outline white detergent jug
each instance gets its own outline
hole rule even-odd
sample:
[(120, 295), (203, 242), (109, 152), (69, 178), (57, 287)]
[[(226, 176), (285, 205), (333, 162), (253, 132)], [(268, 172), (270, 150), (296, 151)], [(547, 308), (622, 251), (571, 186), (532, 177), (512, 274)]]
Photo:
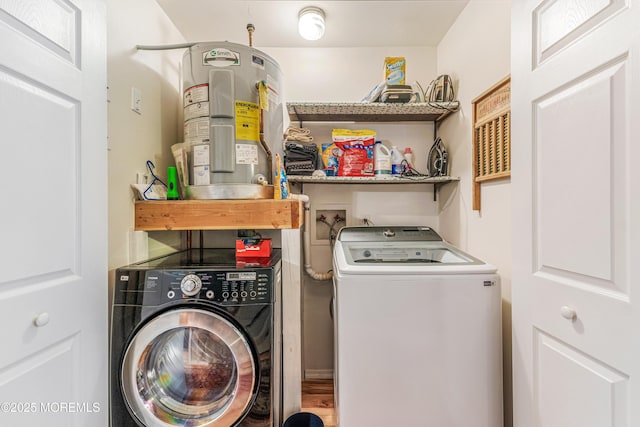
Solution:
[(403, 163), (404, 157), (403, 155), (396, 146), (392, 146), (390, 153), (392, 167), (391, 167), (393, 175), (402, 175), (404, 171), (404, 165)]
[(391, 152), (387, 147), (383, 145), (381, 141), (376, 141), (374, 147), (374, 175), (390, 175), (392, 172)]

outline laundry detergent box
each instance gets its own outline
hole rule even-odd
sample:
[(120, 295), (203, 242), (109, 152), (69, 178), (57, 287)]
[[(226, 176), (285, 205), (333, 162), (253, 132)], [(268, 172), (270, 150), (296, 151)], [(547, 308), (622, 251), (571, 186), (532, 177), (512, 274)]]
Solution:
[(384, 65), (384, 81), (389, 85), (406, 85), (406, 61), (405, 57), (386, 57)]
[(272, 243), (271, 239), (255, 238), (243, 238), (236, 240), (236, 258), (245, 258), (268, 257), (271, 255), (272, 249)]

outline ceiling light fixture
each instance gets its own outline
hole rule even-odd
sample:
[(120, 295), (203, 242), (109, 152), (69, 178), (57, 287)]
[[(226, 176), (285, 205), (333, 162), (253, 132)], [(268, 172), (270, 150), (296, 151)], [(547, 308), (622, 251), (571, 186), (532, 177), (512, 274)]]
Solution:
[(315, 7), (305, 7), (299, 12), (298, 30), (299, 34), (306, 40), (318, 40), (323, 36), (325, 29), (325, 15), (322, 9)]

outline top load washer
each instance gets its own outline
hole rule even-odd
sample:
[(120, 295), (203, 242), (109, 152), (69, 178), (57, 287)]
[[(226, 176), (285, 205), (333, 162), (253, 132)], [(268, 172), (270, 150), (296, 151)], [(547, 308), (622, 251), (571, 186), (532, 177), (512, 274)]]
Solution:
[(339, 233), (334, 250), (334, 274), (335, 404), (339, 427), (356, 426), (383, 427), (394, 425), (465, 427), (499, 427), (503, 425), (502, 396), (502, 352), (500, 280), (495, 268), (447, 243), (433, 229), (426, 227), (345, 227)]

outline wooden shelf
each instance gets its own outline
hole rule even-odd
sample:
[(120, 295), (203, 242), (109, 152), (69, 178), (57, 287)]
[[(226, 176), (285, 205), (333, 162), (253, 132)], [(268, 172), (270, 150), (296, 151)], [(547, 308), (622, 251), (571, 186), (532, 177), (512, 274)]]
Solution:
[(418, 176), (414, 177), (396, 176), (372, 177), (360, 177), (338, 176), (321, 177), (288, 175), (289, 182), (296, 183), (334, 184), (420, 184), (424, 183), (429, 184), (442, 184), (454, 181), (459, 181), (459, 177), (444, 176), (438, 177), (434, 177)]
[(304, 211), (299, 200), (288, 199), (284, 200), (262, 199), (264, 200), (180, 200), (136, 201), (135, 206), (135, 230), (144, 231), (190, 230), (260, 229), (297, 229), (302, 227)]
[(457, 111), (459, 107), (459, 101), (428, 103), (322, 103), (290, 102), (286, 104), (289, 116), (292, 121), (326, 121), (375, 122), (422, 121), (438, 121), (443, 119), (451, 113)]

